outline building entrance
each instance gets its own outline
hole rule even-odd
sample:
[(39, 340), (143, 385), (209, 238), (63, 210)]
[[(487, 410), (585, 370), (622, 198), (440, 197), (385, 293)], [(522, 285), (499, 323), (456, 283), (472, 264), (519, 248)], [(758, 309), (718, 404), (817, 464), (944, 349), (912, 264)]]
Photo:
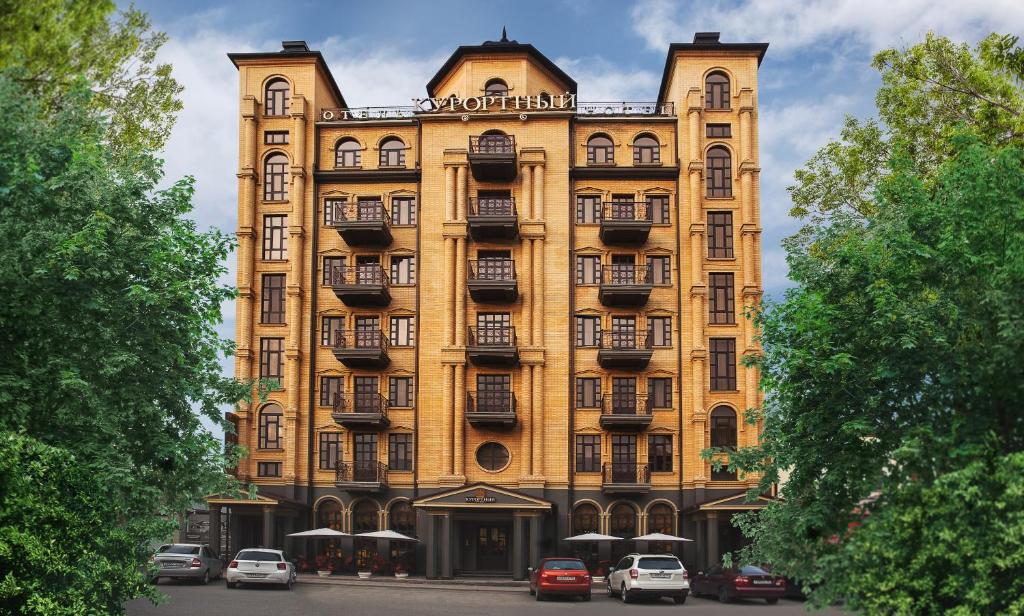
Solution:
[(475, 558), (468, 559), (466, 571), (470, 573), (496, 573), (511, 574), (510, 548), (511, 524), (479, 524), (467, 523), (469, 533), (471, 549)]

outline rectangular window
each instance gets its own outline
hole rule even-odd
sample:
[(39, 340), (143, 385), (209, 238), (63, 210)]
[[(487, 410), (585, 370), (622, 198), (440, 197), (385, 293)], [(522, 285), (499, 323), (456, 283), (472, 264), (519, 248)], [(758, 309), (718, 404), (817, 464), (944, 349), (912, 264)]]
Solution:
[(389, 470), (396, 471), (412, 471), (413, 449), (412, 434), (406, 433), (389, 434), (389, 449), (388, 454), (389, 466)]
[(666, 285), (671, 284), (671, 258), (668, 256), (647, 256), (647, 263), (650, 269), (653, 284), (660, 285)]
[(672, 472), (673, 468), (672, 441), (672, 435), (649, 435), (648, 440), (648, 463), (652, 472)]
[(576, 344), (577, 348), (592, 347), (600, 346), (601, 332), (600, 316), (578, 316), (576, 318)]
[(601, 439), (600, 435), (576, 435), (576, 472), (600, 472), (601, 468)]
[(727, 123), (710, 123), (706, 125), (706, 137), (710, 138), (731, 137), (731, 124)]
[(324, 226), (331, 227), (341, 222), (345, 217), (345, 209), (347, 206), (347, 198), (331, 198), (324, 201)]
[(734, 273), (709, 273), (709, 323), (714, 324), (735, 324), (735, 306)]
[(392, 284), (415, 284), (416, 280), (415, 273), (415, 257), (411, 255), (401, 256), (393, 256), (391, 258), (391, 264), (390, 275)]
[(288, 173), (287, 175), (288, 162), (287, 158), (281, 154), (275, 154), (268, 157), (264, 164), (264, 201), (286, 201), (288, 198)]
[(287, 256), (286, 215), (269, 215), (264, 217), (263, 236), (263, 244), (262, 259), (268, 261), (285, 260)]
[(737, 481), (737, 474), (735, 470), (731, 471), (728, 469), (728, 465), (724, 464), (719, 470), (712, 469), (711, 474), (711, 481)]
[(257, 462), (257, 476), (262, 477), (281, 477), (281, 462)]
[(652, 408), (659, 409), (671, 409), (673, 404), (672, 391), (672, 378), (648, 378), (648, 395), (651, 401)]
[[(258, 449), (281, 449), (281, 429), (282, 415), (276, 405), (268, 405), (264, 410), (259, 413), (258, 434)], [(277, 409), (273, 411), (270, 409)]]
[(340, 256), (328, 257), (326, 255), (323, 259), (323, 285), (331, 285), (335, 277), (340, 279), (341, 274), (338, 268), (343, 268), (346, 264), (346, 257)]
[(601, 405), (601, 378), (576, 378), (576, 408), (580, 409), (593, 408), (599, 408)]
[(414, 317), (410, 316), (392, 316), (390, 320), (390, 342), (391, 346), (400, 347), (409, 347), (414, 346)]
[(322, 470), (335, 470), (341, 458), (341, 433), (335, 432), (321, 432), (319, 440), (319, 468)]
[(391, 407), (408, 408), (413, 406), (413, 379), (410, 377), (391, 377), (389, 383), (389, 404)]
[(336, 376), (321, 376), (320, 381), (320, 395), (319, 402), (320, 406), (333, 406), (336, 398), (342, 394), (343, 390), (343, 378)]
[(321, 346), (334, 346), (338, 333), (343, 331), (345, 326), (345, 316), (323, 316), (321, 323)]
[(651, 217), (654, 224), (671, 224), (669, 209), (669, 197), (666, 195), (658, 195), (656, 196), (647, 196), (646, 200), (648, 209), (651, 213)]
[(284, 357), (283, 338), (260, 338), (260, 378), (263, 379), (280, 381), (283, 376)]
[(732, 338), (711, 338), (709, 342), (710, 370), (710, 390), (715, 391), (733, 391), (737, 390), (736, 373), (736, 340)]
[(648, 335), (651, 336), (651, 345), (655, 347), (672, 347), (672, 334), (671, 317), (650, 317), (648, 320)]
[(264, 136), (264, 143), (268, 145), (277, 144), (289, 144), (289, 131), (265, 131)]
[(393, 226), (414, 226), (416, 223), (416, 201), (414, 197), (393, 197), (391, 203), (391, 221)]
[(723, 212), (708, 212), (708, 258), (734, 258), (733, 243), (733, 235), (732, 212), (727, 211)]
[(578, 255), (576, 263), (576, 284), (581, 285), (599, 284), (601, 275), (601, 257), (598, 255)]
[(261, 323), (270, 324), (281, 324), (285, 322), (285, 274), (269, 274), (262, 276), (261, 303)]
[(600, 222), (602, 202), (600, 196), (591, 195), (577, 196), (576, 217), (577, 224), (596, 224)]

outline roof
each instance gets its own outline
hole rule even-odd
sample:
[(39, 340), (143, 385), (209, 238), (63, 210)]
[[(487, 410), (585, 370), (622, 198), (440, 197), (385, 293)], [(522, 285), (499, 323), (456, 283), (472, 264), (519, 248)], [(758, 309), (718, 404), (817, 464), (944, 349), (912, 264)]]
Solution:
[(759, 67), (769, 45), (768, 43), (720, 43), (718, 32), (696, 32), (692, 43), (671, 43), (668, 51), (658, 96), (658, 101), (662, 102), (665, 98), (674, 55), (678, 52), (698, 51), (738, 52), (756, 53)]
[(347, 108), (348, 106), (320, 51), (310, 51), (305, 41), (282, 41), (282, 51), (274, 52), (260, 52), (232, 53), (226, 54), (237, 69), (239, 61), (254, 60), (277, 60), (283, 58), (314, 59), (318, 67), (322, 69), (330, 88), (337, 99), (340, 107)]
[(498, 41), (487, 41), (480, 45), (459, 46), (429, 82), (426, 87), (428, 96), (434, 97), (436, 88), (441, 82), (466, 55), (487, 54), (508, 54), (521, 53), (525, 54), (550, 72), (569, 87), (569, 91), (574, 94), (577, 92), (577, 85), (575, 81), (551, 60), (544, 55), (531, 44), (524, 44), (514, 40), (508, 40), (503, 28), (502, 39)]

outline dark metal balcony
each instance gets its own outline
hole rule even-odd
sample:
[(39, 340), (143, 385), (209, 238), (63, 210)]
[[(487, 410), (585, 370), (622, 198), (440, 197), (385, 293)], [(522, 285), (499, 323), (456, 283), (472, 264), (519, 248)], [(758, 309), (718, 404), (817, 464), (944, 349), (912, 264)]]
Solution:
[(515, 269), (515, 263), (513, 259), (482, 259), (469, 261), (467, 286), (471, 297), (475, 302), (492, 303), (508, 303), (516, 301), (518, 297), (518, 288)]
[(380, 492), (388, 488), (388, 466), (382, 463), (371, 461), (358, 461), (350, 463), (346, 462), (337, 464), (335, 484), (338, 489), (353, 492)]
[(388, 398), (376, 392), (356, 392), (347, 394), (335, 394), (332, 414), (332, 418), (339, 424), (347, 428), (364, 429), (386, 429), (390, 423), (388, 416)]
[(470, 361), (476, 365), (516, 365), (519, 360), (515, 328), (511, 326), (487, 326), (483, 327), (470, 327), (468, 331), (467, 354)]
[(648, 265), (620, 264), (611, 264), (603, 267), (598, 297), (600, 302), (605, 306), (616, 307), (632, 306), (636, 307), (643, 306), (648, 302), (653, 286), (653, 274), (652, 267)]
[(467, 392), (466, 420), (473, 426), (490, 427), (513, 427), (516, 423), (516, 402), (514, 394), (510, 391), (495, 390), (488, 391)]
[(646, 368), (652, 356), (652, 337), (645, 332), (621, 332), (612, 331), (601, 333), (601, 345), (598, 352), (598, 363), (605, 368), (613, 368), (633, 370), (638, 370)]
[(518, 236), (518, 217), (514, 197), (479, 197), (470, 199), (468, 221), (470, 234), (474, 240), (479, 241), (514, 239)]
[(602, 465), (602, 494), (644, 494), (649, 492), (651, 488), (650, 481), (650, 470), (648, 465), (644, 464), (612, 462)]
[(359, 307), (387, 306), (391, 301), (389, 285), (390, 281), (387, 272), (379, 264), (365, 264), (353, 266), (339, 266), (332, 269), (330, 277), (332, 287), (337, 297), (348, 306)]
[(332, 350), (336, 358), (345, 365), (351, 368), (384, 368), (390, 363), (389, 352), (389, 340), (381, 330), (349, 330), (336, 332)]
[(600, 238), (605, 244), (626, 245), (638, 245), (647, 242), (652, 225), (652, 212), (647, 203), (634, 201), (612, 201), (603, 204), (600, 232)]
[(370, 201), (363, 200), (352, 203), (347, 203), (334, 206), (332, 218), (328, 223), (334, 227), (349, 246), (388, 246), (393, 242), (390, 217), (382, 201)]
[(469, 137), (469, 150), (468, 155), (471, 171), (476, 180), (490, 182), (507, 182), (513, 180), (517, 174), (517, 161), (514, 135), (489, 134)]
[(652, 422), (651, 404), (649, 398), (645, 395), (640, 395), (633, 393), (614, 393), (603, 396), (602, 411), (600, 422), (602, 428), (618, 430), (643, 430)]

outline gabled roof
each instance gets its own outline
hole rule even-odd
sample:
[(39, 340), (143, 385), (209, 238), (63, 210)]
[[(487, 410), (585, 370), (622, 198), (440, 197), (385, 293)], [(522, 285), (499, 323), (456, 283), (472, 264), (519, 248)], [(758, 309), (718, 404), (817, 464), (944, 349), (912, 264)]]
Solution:
[(720, 43), (718, 32), (696, 32), (692, 43), (672, 43), (669, 48), (666, 60), (658, 96), (658, 102), (664, 102), (674, 55), (680, 51), (714, 51), (726, 53), (735, 52), (756, 53), (759, 67), (769, 45), (768, 43)]
[(701, 504), (693, 508), (700, 511), (733, 511), (759, 509), (764, 507), (775, 500), (775, 499), (761, 495), (757, 496), (753, 501), (747, 501), (747, 492), (741, 492), (736, 494), (712, 501)]
[(535, 497), (513, 490), (503, 488), (480, 482), (435, 494), (415, 500), (413, 506), (419, 508), (433, 508), (437, 509), (458, 508), (475, 508), (528, 509), (551, 510), (553, 503), (545, 499)]
[(328, 67), (320, 51), (310, 51), (305, 41), (282, 41), (282, 51), (274, 52), (263, 52), (231, 53), (227, 54), (229, 58), (237, 69), (240, 60), (274, 60), (284, 58), (315, 59), (317, 66), (322, 70), (333, 93), (337, 99), (340, 107), (344, 108), (348, 107), (335, 80)]
[(565, 83), (574, 95), (577, 91), (577, 85), (575, 81), (552, 61), (541, 53), (531, 44), (523, 44), (513, 40), (508, 40), (503, 28), (502, 39), (498, 41), (487, 41), (480, 45), (459, 46), (429, 82), (426, 87), (429, 97), (434, 97), (436, 88), (443, 80), (458, 64), (466, 55), (487, 54), (509, 54), (520, 53), (525, 54), (553, 74), (556, 78)]

